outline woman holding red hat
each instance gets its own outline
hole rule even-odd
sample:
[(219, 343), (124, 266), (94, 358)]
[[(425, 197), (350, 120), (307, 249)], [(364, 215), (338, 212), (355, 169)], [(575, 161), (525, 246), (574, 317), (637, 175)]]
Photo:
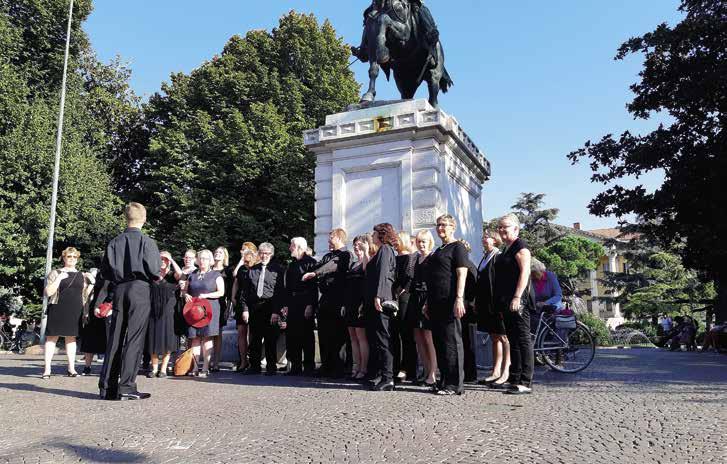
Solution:
[(187, 336), (191, 341), (191, 346), (196, 357), (200, 354), (200, 346), (203, 361), (202, 368), (197, 374), (201, 377), (207, 377), (209, 373), (209, 365), (213, 350), (213, 337), (219, 334), (219, 327), (220, 307), (219, 299), (225, 295), (225, 287), (224, 280), (220, 272), (211, 269), (214, 261), (214, 257), (211, 251), (206, 249), (197, 252), (197, 261), (198, 269), (189, 275), (184, 295), (185, 300), (188, 304), (195, 298), (208, 300), (211, 313), (206, 313), (206, 317), (197, 323), (191, 324), (188, 330)]

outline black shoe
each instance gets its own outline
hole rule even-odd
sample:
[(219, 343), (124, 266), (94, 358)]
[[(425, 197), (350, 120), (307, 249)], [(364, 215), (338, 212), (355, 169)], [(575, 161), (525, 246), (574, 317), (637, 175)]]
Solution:
[(111, 392), (103, 391), (104, 390), (100, 391), (99, 396), (101, 400), (105, 400), (114, 401), (119, 400), (119, 394), (115, 392)]
[(84, 367), (84, 368), (81, 374), (83, 376), (87, 376), (91, 374), (91, 368), (89, 367)]
[(504, 391), (504, 394), (515, 395), (521, 395), (532, 394), (532, 388), (524, 386), (525, 385), (514, 385), (513, 387)]
[(66, 376), (67, 377), (77, 377), (78, 375), (78, 373), (74, 372), (73, 373), (69, 371), (67, 371)]
[(146, 375), (147, 378), (153, 378), (157, 376), (157, 372), (152, 371), (148, 371)]
[(151, 394), (149, 393), (138, 392), (135, 392), (131, 393), (123, 393), (119, 394), (119, 399), (123, 401), (130, 400), (141, 400), (145, 399), (150, 398)]
[(394, 381), (389, 381), (383, 380), (378, 383), (372, 387), (373, 392), (374, 391), (394, 391), (395, 387)]
[(254, 368), (248, 367), (241, 373), (244, 375), (260, 375), (262, 371), (261, 370), (260, 368)]
[(364, 383), (372, 387), (376, 386), (377, 384), (381, 383), (382, 379), (380, 376), (376, 376), (378, 377), (369, 377), (365, 378)]
[(493, 383), (488, 384), (489, 388), (497, 390), (508, 390), (512, 388), (511, 384), (507, 382), (503, 383), (491, 382)]
[(165, 372), (161, 371), (159, 373), (158, 371), (157, 378), (166, 378), (167, 376), (167, 374)]
[(214, 367), (210, 367), (209, 372), (211, 373), (215, 373), (220, 372), (220, 368), (216, 366)]

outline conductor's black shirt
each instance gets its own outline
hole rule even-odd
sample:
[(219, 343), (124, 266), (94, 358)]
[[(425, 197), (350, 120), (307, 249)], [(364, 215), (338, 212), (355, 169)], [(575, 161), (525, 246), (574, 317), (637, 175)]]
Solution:
[(149, 282), (159, 279), (161, 264), (160, 252), (154, 240), (143, 234), (139, 228), (130, 227), (110, 241), (106, 249), (101, 268), (102, 277), (112, 283), (116, 284), (138, 280)]

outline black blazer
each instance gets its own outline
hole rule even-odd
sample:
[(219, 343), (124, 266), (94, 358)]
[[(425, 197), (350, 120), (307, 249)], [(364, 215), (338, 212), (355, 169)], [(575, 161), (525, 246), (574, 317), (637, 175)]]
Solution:
[(394, 249), (389, 245), (382, 245), (376, 254), (366, 266), (366, 282), (365, 307), (373, 308), (375, 297), (380, 298), (381, 302), (393, 300), (393, 287), (396, 276), (396, 259)]

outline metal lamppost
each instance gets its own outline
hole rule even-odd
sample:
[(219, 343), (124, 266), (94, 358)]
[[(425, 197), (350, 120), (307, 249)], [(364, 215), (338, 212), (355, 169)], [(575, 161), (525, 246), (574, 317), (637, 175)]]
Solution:
[[(67, 71), (69, 54), (73, 8), (74, 0), (70, 0), (67, 29), (61, 91), (60, 106), (57, 127), (57, 132), (55, 148), (55, 159), (52, 190), (51, 207), (48, 234), (44, 288), (47, 283), (47, 277), (51, 270), (53, 259), (53, 248), (59, 177), (61, 150), (66, 90)], [(47, 313), (48, 297), (44, 294), (43, 301), (41, 325), (40, 335), (41, 343), (45, 343), (45, 335), (47, 320)]]

